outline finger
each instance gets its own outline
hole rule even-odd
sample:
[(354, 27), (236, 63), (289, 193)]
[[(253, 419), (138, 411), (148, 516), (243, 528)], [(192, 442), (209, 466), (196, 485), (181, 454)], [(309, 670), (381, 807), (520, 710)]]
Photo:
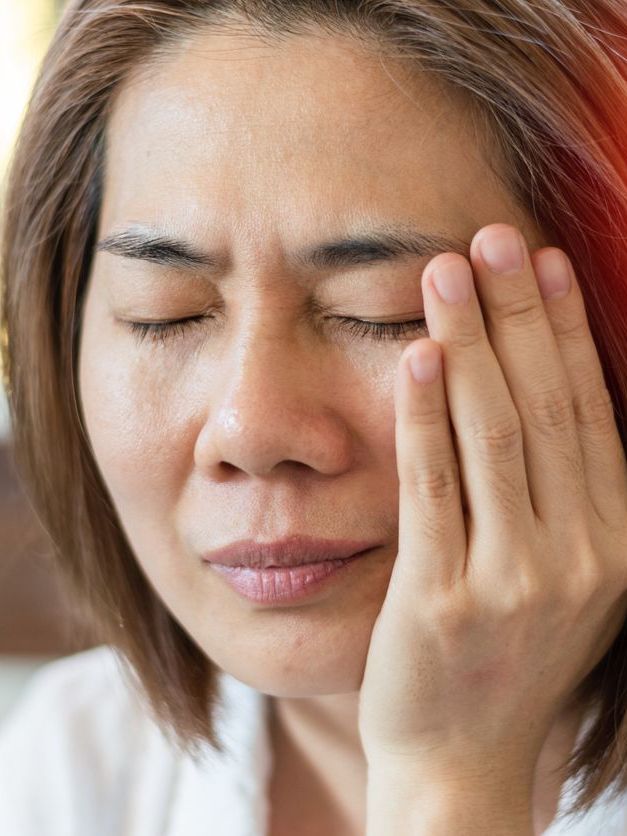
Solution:
[(540, 285), (548, 293), (556, 289), (564, 277), (571, 282), (565, 296), (544, 298), (545, 310), (564, 364), (573, 398), (574, 412), (583, 460), (587, 491), (591, 505), (601, 521), (624, 520), (627, 491), (627, 462), (617, 426), (611, 398), (606, 385), (603, 369), (588, 323), (584, 300), (570, 259), (562, 250), (555, 248), (544, 248), (533, 253), (531, 257)]
[[(444, 376), (449, 411), (455, 432), (461, 471), (461, 481), (466, 494), (473, 527), (473, 537), (486, 569), (510, 577), (516, 556), (503, 547), (522, 529), (528, 531), (535, 521), (527, 487), (520, 421), (500, 366), (487, 337), (479, 301), (475, 291), (471, 266), (465, 258), (457, 254), (445, 253), (432, 258), (422, 275), (423, 296), (430, 335), (443, 346)], [(462, 282), (467, 292), (467, 300), (445, 303), (434, 286), (434, 281), (454, 286)], [(494, 557), (498, 565), (489, 565)]]
[(470, 256), (490, 342), (502, 369), (521, 421), (529, 492), (536, 517), (547, 525), (559, 526), (583, 510), (587, 503), (585, 478), (570, 386), (556, 341), (546, 314), (531, 260), (523, 237), (514, 226), (498, 223), (482, 228), (471, 242)]
[[(390, 582), (401, 591), (408, 582), (411, 589), (420, 589), (421, 594), (448, 586), (463, 573), (466, 548), (466, 535), (457, 457), (451, 434), (442, 370), (440, 346), (432, 340), (424, 338), (413, 342), (401, 357), (395, 383), (396, 422), (395, 427), (397, 466), (399, 481), (399, 551)], [(411, 369), (412, 363), (421, 375), (416, 381)], [(431, 379), (423, 373), (435, 370), (435, 377)]]

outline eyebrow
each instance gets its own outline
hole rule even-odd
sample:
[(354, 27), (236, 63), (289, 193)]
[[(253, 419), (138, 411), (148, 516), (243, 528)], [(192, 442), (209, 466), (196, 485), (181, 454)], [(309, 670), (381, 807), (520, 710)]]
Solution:
[[(410, 257), (430, 257), (443, 252), (455, 252), (468, 257), (471, 243), (444, 232), (414, 229), (408, 223), (379, 227), (351, 237), (327, 241), (300, 249), (290, 256), (289, 263), (296, 268), (311, 268), (320, 270), (395, 261)], [(183, 270), (195, 270), (200, 267), (210, 271), (216, 272), (224, 269), (224, 258), (219, 253), (202, 251), (189, 241), (173, 237), (151, 228), (140, 225), (135, 225), (106, 237), (96, 244), (96, 251), (104, 251), (130, 259), (136, 259)]]

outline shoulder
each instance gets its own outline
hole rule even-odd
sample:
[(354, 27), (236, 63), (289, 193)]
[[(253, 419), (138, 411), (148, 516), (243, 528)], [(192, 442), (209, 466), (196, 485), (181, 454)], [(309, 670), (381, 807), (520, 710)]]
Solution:
[(0, 726), (0, 833), (24, 836), (65, 836), (69, 833), (87, 833), (91, 836), (109, 836), (120, 833), (147, 834), (174, 832), (192, 836), (205, 832), (206, 821), (202, 811), (212, 810), (212, 832), (216, 836), (260, 832), (268, 812), (266, 789), (273, 761), (266, 721), (266, 696), (227, 674), (221, 675), (216, 718), (218, 735), (226, 748), (223, 756), (207, 747), (197, 760), (178, 753), (167, 740), (126, 678), (125, 664), (111, 647), (102, 646), (43, 665), (30, 679), (19, 701)]
[(72, 692), (77, 695), (91, 689), (95, 683), (94, 678), (100, 681), (115, 679), (118, 666), (116, 651), (108, 645), (101, 645), (90, 649), (44, 663), (32, 674), (24, 691), (23, 696), (18, 703), (20, 707), (44, 690), (51, 694), (71, 682), (78, 687), (78, 691)]
[(125, 682), (122, 673), (122, 665), (113, 648), (103, 645), (95, 648), (49, 662), (41, 666), (29, 679), (21, 697), (0, 725), (0, 750), (18, 734), (23, 744), (26, 732), (32, 738), (36, 732), (50, 738), (58, 731), (65, 733), (74, 725), (80, 724), (83, 740), (101, 732), (111, 721), (123, 714), (129, 721), (137, 711), (137, 701)]
[(158, 761), (169, 761), (174, 757), (123, 674), (123, 663), (113, 648), (104, 645), (44, 664), (30, 678), (20, 698), (0, 725), (0, 833), (47, 834), (78, 832), (77, 828), (99, 816), (101, 829), (88, 832), (116, 833), (114, 820), (120, 809), (122, 794), (129, 791), (131, 778), (138, 770), (138, 760), (149, 748)]

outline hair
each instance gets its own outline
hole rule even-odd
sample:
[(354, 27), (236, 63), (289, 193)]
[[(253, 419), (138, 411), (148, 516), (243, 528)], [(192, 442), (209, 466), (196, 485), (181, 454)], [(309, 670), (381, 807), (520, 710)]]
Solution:
[[(88, 629), (96, 640), (110, 644), (168, 737), (194, 758), (207, 743), (223, 753), (214, 725), (219, 670), (167, 609), (138, 566), (95, 461), (83, 423), (76, 381), (76, 362), (84, 291), (90, 271), (102, 196), (106, 125), (118, 89), (132, 73), (174, 55), (183, 41), (214, 25), (254, 34), (270, 43), (310, 34), (350, 37), (377, 56), (394, 58), (420, 73), (427, 72), (463, 99), (491, 152), (489, 164), (520, 206), (574, 263), (623, 446), (627, 450), (627, 71), (626, 67), (627, 11), (623, 0), (396, 0), (75, 0), (66, 7), (41, 67), (11, 160), (4, 201), (1, 251), (3, 359), (16, 459), (29, 498), (50, 538), (55, 565), (65, 583), (76, 629)], [(619, 792), (627, 787), (627, 768), (622, 753), (627, 742), (627, 678), (624, 659), (627, 631), (624, 624), (611, 647), (577, 690), (577, 699), (596, 711), (594, 722), (568, 762), (569, 776), (578, 780), (574, 811), (584, 812), (610, 784)]]

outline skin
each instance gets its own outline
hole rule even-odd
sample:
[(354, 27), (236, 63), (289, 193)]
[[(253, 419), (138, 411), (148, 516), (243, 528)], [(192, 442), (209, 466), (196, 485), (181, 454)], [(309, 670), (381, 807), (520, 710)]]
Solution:
[[(298, 248), (397, 220), (428, 231), (441, 230), (468, 243), (486, 225), (503, 222), (518, 227), (532, 251), (550, 244), (495, 175), (461, 101), (428, 78), (406, 78), (401, 67), (382, 63), (347, 40), (329, 37), (292, 39), (270, 47), (250, 37), (212, 30), (199, 35), (166, 60), (137, 75), (120, 89), (109, 121), (106, 176), (98, 240), (137, 222), (222, 254), (225, 268), (219, 278), (98, 251), (89, 277), (80, 340), (79, 383), (83, 414), (95, 457), (139, 564), (167, 607), (217, 666), (271, 697), (271, 739), (276, 761), (271, 787), (272, 833), (363, 834), (365, 826), (367, 766), (358, 725), (359, 697), (372, 631), (385, 599), (399, 547), (399, 479), (397, 470), (395, 384), (402, 352), (425, 331), (383, 341), (350, 335), (308, 310), (312, 299), (329, 315), (392, 323), (426, 316), (421, 277), (432, 255), (318, 271), (290, 266), (289, 255)], [(293, 531), (326, 537), (367, 539), (382, 544), (350, 576), (292, 607), (260, 607), (240, 597), (199, 559), (202, 552), (248, 536), (270, 541)], [(555, 718), (538, 757), (532, 816), (539, 833), (554, 815), (562, 777), (548, 774), (570, 752), (581, 714), (565, 704)], [(218, 317), (162, 343), (138, 340), (125, 321), (181, 319), (211, 309)]]

